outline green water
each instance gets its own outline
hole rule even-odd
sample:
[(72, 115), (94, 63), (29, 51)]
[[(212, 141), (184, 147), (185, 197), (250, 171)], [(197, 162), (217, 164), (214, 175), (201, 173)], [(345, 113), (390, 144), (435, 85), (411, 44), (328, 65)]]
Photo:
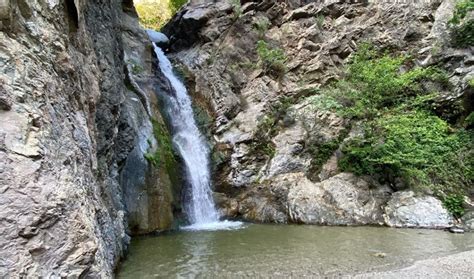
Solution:
[(197, 232), (177, 232), (151, 237), (141, 237), (133, 239), (128, 257), (122, 264), (117, 274), (118, 278), (193, 278), (266, 277), (337, 276), (398, 268), (418, 260), (474, 249), (474, 233), (452, 234), (444, 231), (382, 228), (372, 227), (330, 227), (283, 225), (263, 225), (249, 224), (243, 229), (231, 231)]

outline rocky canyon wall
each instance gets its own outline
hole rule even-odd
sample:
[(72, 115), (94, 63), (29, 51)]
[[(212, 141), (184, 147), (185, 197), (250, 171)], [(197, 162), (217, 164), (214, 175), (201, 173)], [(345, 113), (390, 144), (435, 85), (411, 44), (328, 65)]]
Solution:
[(376, 176), (358, 176), (341, 170), (338, 163), (343, 155), (341, 151), (345, 143), (361, 135), (363, 125), (321, 106), (332, 104), (315, 104), (323, 89), (344, 78), (348, 63), (360, 46), (369, 43), (391, 55), (413, 57), (413, 64), (420, 67), (439, 66), (448, 74), (450, 90), (438, 88), (433, 105), (441, 117), (461, 120), (471, 112), (472, 90), (467, 84), (474, 74), (472, 66), (472, 49), (451, 45), (448, 21), (453, 15), (455, 1), (447, 0), (427, 3), (386, 3), (382, 1), (351, 3), (344, 1), (219, 1), (204, 3), (196, 2), (184, 7), (163, 30), (171, 38), (171, 56), (181, 68), (197, 106), (208, 112), (202, 122), (214, 147), (216, 199), (222, 208), (224, 215), (260, 222), (297, 223), (339, 225), (356, 225), (371, 224), (407, 227), (450, 227), (455, 221), (439, 200), (419, 191), (412, 192), (395, 179), (382, 181)]
[(163, 124), (153, 97), (155, 89), (151, 47), (145, 34), (138, 25), (132, 2), (115, 0), (93, 1), (75, 0), (1, 0), (0, 6), (0, 278), (37, 276), (47, 278), (112, 277), (114, 268), (127, 245), (131, 234), (146, 233), (171, 227), (175, 201), (168, 172), (161, 166), (155, 166), (145, 159), (145, 155), (157, 151), (161, 143), (155, 137), (153, 123)]

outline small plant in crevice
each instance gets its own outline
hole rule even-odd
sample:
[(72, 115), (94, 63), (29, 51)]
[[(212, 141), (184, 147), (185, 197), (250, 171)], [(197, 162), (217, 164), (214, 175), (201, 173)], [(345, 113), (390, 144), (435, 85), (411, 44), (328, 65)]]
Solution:
[(255, 24), (254, 26), (259, 35), (259, 38), (263, 38), (268, 30), (268, 29), (271, 24), (270, 20), (268, 18), (264, 17), (263, 17), (259, 19), (258, 19)]
[(234, 15), (234, 20), (236, 20), (241, 17), (243, 10), (242, 12), (242, 8), (240, 0), (232, 0), (233, 13)]
[(317, 25), (319, 29), (322, 29), (325, 19), (324, 15), (320, 14), (314, 17)]
[(287, 58), (283, 49), (276, 47), (271, 47), (268, 43), (263, 40), (259, 40), (257, 43), (257, 52), (260, 61), (260, 65), (265, 72), (273, 76), (278, 77), (282, 77), (286, 72), (286, 64)]
[(464, 196), (460, 194), (450, 194), (443, 198), (443, 204), (444, 206), (454, 217), (459, 218), (463, 215), (465, 211), (464, 206)]
[(264, 155), (269, 158), (273, 157), (275, 153), (275, 147), (271, 140), (275, 137), (279, 130), (281, 121), (285, 119), (289, 114), (289, 109), (291, 105), (295, 103), (295, 99), (291, 97), (285, 97), (273, 103), (269, 110), (268, 114), (264, 115), (259, 121), (257, 125), (256, 133), (254, 137), (254, 140), (250, 146), (252, 153), (260, 154)]
[(140, 74), (144, 72), (144, 68), (136, 61), (132, 59), (129, 59), (127, 62), (130, 66), (132, 74), (136, 75)]
[(306, 147), (306, 152), (310, 154), (311, 158), (311, 163), (308, 171), (310, 180), (317, 181), (319, 180), (318, 174), (321, 172), (323, 166), (331, 157), (334, 153), (339, 147), (344, 138), (348, 134), (344, 131), (338, 138), (331, 140), (318, 144), (314, 143), (310, 144)]
[(154, 152), (144, 154), (144, 156), (155, 168), (164, 167), (170, 175), (176, 172), (177, 161), (173, 150), (171, 137), (165, 125), (161, 123), (156, 119), (152, 119), (153, 130), (153, 134), (157, 143), (157, 146)]

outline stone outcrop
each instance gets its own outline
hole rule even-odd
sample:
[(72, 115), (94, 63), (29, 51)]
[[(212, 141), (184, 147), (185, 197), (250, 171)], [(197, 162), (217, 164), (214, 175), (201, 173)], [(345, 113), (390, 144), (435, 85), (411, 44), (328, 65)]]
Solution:
[(154, 167), (145, 160), (144, 154), (158, 148), (153, 136), (151, 117), (161, 121), (153, 101), (147, 97), (154, 91), (151, 50), (145, 33), (139, 28), (134, 12), (132, 1), (22, 1), (0, 1), (0, 258), (0, 277), (14, 278), (33, 277), (58, 278), (96, 277), (109, 278), (128, 243), (130, 233), (143, 233), (169, 228), (173, 222), (174, 199), (169, 174), (160, 167)]
[[(392, 4), (384, 3), (357, 3), (301, 1), (240, 1), (240, 5), (230, 1), (218, 1), (214, 4), (192, 1), (179, 12), (164, 29), (170, 39), (171, 46), (169, 55), (183, 70), (190, 91), (199, 106), (206, 110), (214, 125), (207, 127), (216, 160), (214, 170), (216, 199), (224, 215), (262, 222), (289, 222), (336, 225), (384, 224), (391, 226), (441, 227), (450, 226), (450, 218), (437, 199), (429, 196), (412, 198), (413, 206), (401, 207), (395, 195), (391, 201), (391, 192), (405, 189), (402, 183), (377, 182), (377, 177), (356, 178), (353, 174), (340, 173), (338, 162), (341, 155), (339, 145), (361, 133), (360, 123), (350, 123), (336, 114), (315, 109), (319, 88), (341, 78), (351, 55), (361, 43), (368, 41), (394, 54), (412, 54), (419, 65), (442, 65), (449, 74), (452, 90), (431, 88), (439, 93), (432, 107), (447, 119), (461, 119), (473, 110), (469, 106), (471, 95), (467, 82), (473, 76), (471, 49), (454, 49), (442, 39), (450, 32), (446, 24), (452, 14), (454, 0), (430, 3)], [(271, 48), (284, 50), (286, 70), (282, 76), (265, 71), (256, 49), (258, 40), (265, 40)], [(417, 220), (416, 211), (428, 204), (437, 206), (425, 220)], [(426, 87), (435, 86), (427, 83)]]
[(393, 194), (390, 200), (386, 205), (384, 211), (384, 218), (387, 225), (393, 227), (411, 227), (415, 228), (419, 227), (428, 228), (446, 228), (451, 226), (454, 222), (453, 218), (443, 206), (440, 200), (430, 196), (425, 196), (417, 197), (413, 191), (401, 191)]

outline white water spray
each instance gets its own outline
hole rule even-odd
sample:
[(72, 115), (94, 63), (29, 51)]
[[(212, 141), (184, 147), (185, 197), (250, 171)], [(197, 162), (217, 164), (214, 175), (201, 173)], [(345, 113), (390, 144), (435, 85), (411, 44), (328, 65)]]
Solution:
[(187, 92), (186, 88), (173, 72), (172, 65), (162, 50), (153, 43), (156, 55), (159, 61), (159, 66), (163, 74), (169, 81), (174, 90), (174, 94), (168, 94), (165, 96), (167, 101), (167, 108), (173, 132), (173, 143), (182, 157), (184, 161), (188, 181), (191, 187), (191, 199), (185, 207), (191, 225), (183, 229), (196, 230), (210, 230), (223, 229), (240, 226), (241, 222), (219, 221), (219, 215), (212, 198), (211, 185), (210, 178), (209, 149), (196, 124), (194, 117), (190, 99)]

